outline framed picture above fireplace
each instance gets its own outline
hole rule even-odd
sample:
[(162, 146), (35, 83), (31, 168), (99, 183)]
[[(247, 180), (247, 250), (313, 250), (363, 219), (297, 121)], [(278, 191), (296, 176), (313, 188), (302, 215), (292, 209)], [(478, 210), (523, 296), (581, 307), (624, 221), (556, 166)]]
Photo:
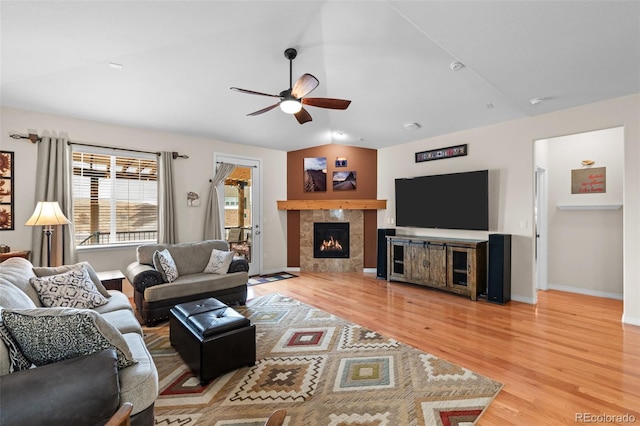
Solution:
[(333, 172), (333, 191), (344, 190), (356, 190), (356, 171), (341, 171), (339, 172)]
[(305, 192), (326, 192), (327, 161), (326, 157), (315, 157), (313, 158), (304, 158), (304, 177), (303, 183)]

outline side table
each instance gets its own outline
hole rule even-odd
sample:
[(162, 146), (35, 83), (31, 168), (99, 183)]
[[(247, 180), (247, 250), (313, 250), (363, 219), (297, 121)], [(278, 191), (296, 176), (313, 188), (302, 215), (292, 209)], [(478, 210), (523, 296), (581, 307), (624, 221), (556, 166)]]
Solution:
[(12, 251), (4, 253), (0, 253), (0, 262), (2, 262), (10, 258), (15, 257), (21, 257), (26, 259), (29, 260), (30, 252), (30, 250), (25, 250), (23, 251)]
[(107, 290), (116, 290), (122, 292), (122, 282), (125, 278), (124, 274), (119, 270), (109, 270), (111, 271), (96, 272), (97, 275), (101, 282)]

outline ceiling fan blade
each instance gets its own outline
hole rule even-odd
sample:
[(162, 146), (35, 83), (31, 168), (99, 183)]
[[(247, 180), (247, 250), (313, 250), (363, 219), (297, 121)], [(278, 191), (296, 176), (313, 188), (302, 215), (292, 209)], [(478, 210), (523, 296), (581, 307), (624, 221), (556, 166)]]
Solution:
[(303, 107), (300, 111), (294, 114), (299, 124), (303, 124), (307, 122), (312, 121), (312, 118), (310, 114)]
[(298, 79), (292, 89), (291, 95), (298, 99), (302, 98), (311, 92), (319, 85), (319, 81), (311, 74), (305, 73)]
[(330, 98), (304, 98), (301, 100), (303, 104), (317, 107), (342, 110), (347, 109), (351, 102), (350, 100), (346, 100)]
[(249, 114), (246, 115), (248, 116), (255, 116), (269, 111), (275, 108), (280, 104), (278, 103), (275, 104), (270, 106), (254, 112)]
[(266, 96), (279, 98), (281, 96), (277, 95), (270, 94), (249, 90), (235, 87), (231, 87), (230, 89), (241, 93), (256, 95)]

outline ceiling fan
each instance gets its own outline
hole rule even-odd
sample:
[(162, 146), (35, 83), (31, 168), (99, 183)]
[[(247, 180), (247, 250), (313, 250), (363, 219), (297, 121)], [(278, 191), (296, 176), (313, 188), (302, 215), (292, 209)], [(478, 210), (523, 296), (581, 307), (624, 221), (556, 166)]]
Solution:
[(280, 98), (280, 102), (246, 115), (251, 116), (255, 116), (269, 111), (279, 106), (283, 112), (294, 115), (298, 122), (302, 124), (312, 120), (311, 115), (304, 109), (302, 105), (308, 105), (323, 108), (343, 110), (347, 108), (351, 102), (350, 100), (337, 99), (333, 98), (310, 98), (306, 96), (314, 90), (319, 84), (317, 78), (310, 74), (304, 73), (293, 85), (292, 74), (292, 63), (298, 54), (295, 48), (289, 48), (284, 51), (284, 56), (290, 61), (290, 82), (289, 89), (284, 90), (277, 95), (270, 94), (234, 87), (229, 88), (242, 93)]

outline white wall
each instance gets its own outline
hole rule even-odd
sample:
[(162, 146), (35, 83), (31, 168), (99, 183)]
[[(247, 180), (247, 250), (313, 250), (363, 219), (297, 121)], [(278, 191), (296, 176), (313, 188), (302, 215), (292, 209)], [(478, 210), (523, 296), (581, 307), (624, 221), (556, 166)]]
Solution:
[[(513, 234), (512, 261), (512, 299), (532, 303), (536, 302), (533, 217), (534, 195), (534, 140), (543, 139), (595, 130), (624, 126), (624, 208), (623, 213), (624, 233), (623, 256), (624, 261), (623, 276), (624, 310), (623, 321), (640, 326), (640, 175), (637, 164), (640, 160), (640, 95), (634, 95), (561, 111), (421, 140), (379, 150), (379, 158), (387, 159), (378, 163), (378, 198), (388, 200), (388, 209), (378, 213), (378, 227), (389, 227), (394, 214), (394, 178), (483, 169), (490, 169), (492, 187), (491, 232)], [(469, 145), (469, 156), (421, 163), (414, 163), (415, 152), (465, 143)], [(475, 231), (415, 230), (400, 229), (404, 232), (413, 232), (417, 234), (472, 238), (485, 238), (488, 233)], [(429, 126), (427, 116), (424, 125)]]
[[(40, 231), (24, 225), (35, 207), (34, 190), (36, 159), (36, 146), (25, 140), (15, 140), (8, 137), (10, 131), (24, 134), (30, 131), (43, 135), (66, 134), (70, 140), (92, 144), (152, 151), (175, 151), (189, 155), (190, 159), (178, 159), (174, 161), (175, 186), (177, 202), (177, 231), (179, 242), (202, 240), (204, 226), (205, 206), (209, 185), (209, 180), (213, 175), (214, 152), (261, 159), (262, 168), (262, 185), (263, 251), (268, 254), (263, 263), (263, 270), (283, 270), (286, 266), (286, 214), (277, 210), (276, 200), (286, 199), (286, 152), (279, 151), (163, 132), (159, 132), (5, 108), (1, 108), (0, 150), (15, 151), (15, 231), (0, 231), (0, 241), (14, 249), (30, 249), (31, 233)], [(80, 259), (89, 261), (97, 270), (124, 269), (135, 257), (135, 247), (125, 248), (102, 248), (80, 251)], [(186, 196), (187, 191), (197, 191), (203, 198), (200, 207), (187, 207)]]
[[(545, 152), (544, 156), (536, 154), (536, 163), (541, 166), (545, 163), (548, 181), (548, 282), (549, 288), (619, 299), (623, 299), (623, 208), (612, 210), (569, 210), (558, 208), (564, 206), (582, 206), (623, 205), (624, 128), (616, 128), (559, 137), (536, 142), (536, 152)], [(606, 167), (606, 193), (571, 194), (571, 170), (584, 168), (580, 162), (586, 159), (594, 160), (595, 164), (589, 167)], [(540, 151), (537, 144), (544, 146)]]

